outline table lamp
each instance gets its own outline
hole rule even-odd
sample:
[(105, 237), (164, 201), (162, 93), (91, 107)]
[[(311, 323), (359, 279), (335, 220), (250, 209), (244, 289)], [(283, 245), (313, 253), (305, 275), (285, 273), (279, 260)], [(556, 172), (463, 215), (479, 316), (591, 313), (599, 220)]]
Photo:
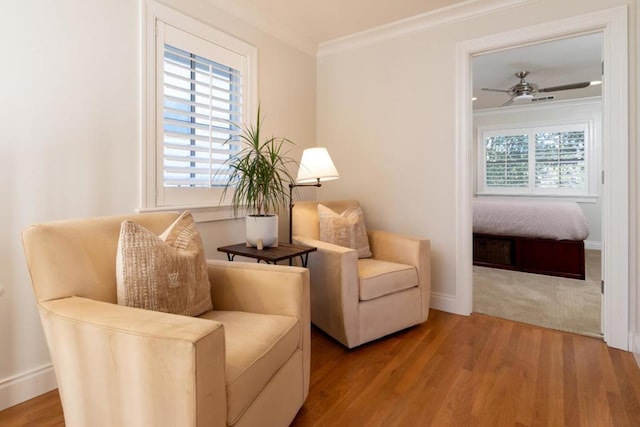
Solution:
[(307, 148), (303, 152), (297, 177), (296, 183), (289, 183), (290, 194), (289, 215), (289, 243), (292, 243), (292, 211), (294, 206), (293, 199), (293, 187), (321, 187), (321, 182), (338, 179), (339, 175), (331, 158), (326, 148), (322, 147)]

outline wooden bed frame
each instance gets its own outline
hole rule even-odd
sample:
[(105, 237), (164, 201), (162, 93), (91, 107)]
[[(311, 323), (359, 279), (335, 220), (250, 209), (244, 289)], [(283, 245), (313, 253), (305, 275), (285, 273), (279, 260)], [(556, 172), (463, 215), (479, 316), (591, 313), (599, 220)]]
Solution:
[(512, 270), (585, 280), (585, 262), (584, 241), (558, 240), (482, 234), (473, 233), (473, 261), (474, 265)]

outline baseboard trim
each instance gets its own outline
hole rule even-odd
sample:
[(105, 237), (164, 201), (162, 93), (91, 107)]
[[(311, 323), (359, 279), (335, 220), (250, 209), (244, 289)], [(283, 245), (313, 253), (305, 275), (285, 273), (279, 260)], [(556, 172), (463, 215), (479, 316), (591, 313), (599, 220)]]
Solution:
[(601, 250), (602, 248), (602, 242), (600, 241), (588, 241), (588, 240), (584, 242), (585, 248), (585, 249), (590, 250)]
[(430, 308), (447, 312), (449, 313), (458, 314), (456, 298), (453, 296), (436, 292), (431, 292)]
[(633, 355), (637, 365), (640, 367), (640, 335), (634, 332), (629, 331), (629, 337), (630, 351), (631, 351)]
[(57, 388), (57, 383), (52, 364), (49, 363), (22, 374), (0, 380), (0, 411), (8, 408)]
[(629, 334), (629, 344), (630, 350), (633, 354), (637, 364), (640, 368), (640, 334), (630, 331)]

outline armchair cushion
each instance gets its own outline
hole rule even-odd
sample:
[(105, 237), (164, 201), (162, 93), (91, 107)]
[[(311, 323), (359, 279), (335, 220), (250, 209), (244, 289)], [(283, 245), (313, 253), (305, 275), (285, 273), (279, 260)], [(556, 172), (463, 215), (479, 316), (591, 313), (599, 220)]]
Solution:
[(261, 314), (236, 311), (210, 311), (200, 316), (200, 318), (217, 321), (224, 325), (226, 351), (225, 372), (227, 392), (227, 418), (230, 425), (234, 424), (276, 373), (289, 360), (296, 350), (300, 339), (300, 329), (296, 317), (267, 314)]
[(186, 210), (159, 236), (130, 220), (122, 221), (117, 250), (116, 263), (117, 300), (119, 304), (146, 309), (184, 315), (196, 316), (212, 309), (210, 288), (204, 251), (201, 239), (190, 212)]
[(359, 294), (360, 301), (365, 301), (373, 299), (396, 292), (418, 286), (418, 275), (415, 266), (379, 260), (370, 258), (358, 260)]
[(318, 211), (320, 234), (320, 240), (325, 242), (357, 250), (359, 258), (366, 258), (372, 255), (370, 248), (362, 209), (359, 205), (348, 208), (342, 212), (338, 213), (327, 207), (319, 203), (317, 207)]

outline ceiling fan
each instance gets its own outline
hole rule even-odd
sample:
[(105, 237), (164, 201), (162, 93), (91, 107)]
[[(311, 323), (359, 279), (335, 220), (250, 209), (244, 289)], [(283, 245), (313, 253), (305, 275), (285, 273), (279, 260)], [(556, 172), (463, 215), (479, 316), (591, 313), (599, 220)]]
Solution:
[(500, 106), (506, 106), (511, 104), (514, 102), (532, 102), (550, 100), (554, 98), (553, 96), (534, 97), (538, 93), (545, 93), (559, 91), (584, 88), (590, 86), (591, 82), (582, 82), (563, 85), (544, 88), (539, 88), (536, 84), (525, 81), (525, 77), (529, 74), (529, 71), (520, 71), (514, 74), (520, 79), (520, 82), (506, 90), (501, 89), (481, 88), (481, 90), (485, 91), (504, 92), (511, 96), (511, 99)]

